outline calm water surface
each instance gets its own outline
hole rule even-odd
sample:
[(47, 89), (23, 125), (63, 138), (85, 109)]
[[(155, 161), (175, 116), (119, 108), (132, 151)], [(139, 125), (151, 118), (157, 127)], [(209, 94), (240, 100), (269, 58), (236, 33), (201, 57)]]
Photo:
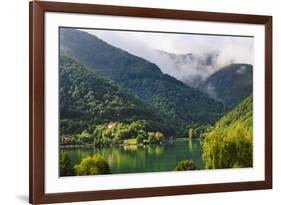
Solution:
[(199, 168), (203, 168), (203, 164), (201, 156), (202, 153), (200, 141), (198, 140), (194, 140), (190, 141), (178, 141), (167, 143), (160, 145), (153, 145), (137, 146), (133, 145), (127, 146), (103, 147), (101, 148), (95, 147), (73, 148), (67, 148), (61, 149), (68, 153), (72, 162), (72, 165), (79, 164), (81, 160), (85, 157), (92, 155), (97, 154), (101, 155), (104, 159), (108, 161), (112, 173), (130, 173), (149, 172), (170, 171), (174, 170), (178, 162), (185, 159), (192, 159), (196, 164)]

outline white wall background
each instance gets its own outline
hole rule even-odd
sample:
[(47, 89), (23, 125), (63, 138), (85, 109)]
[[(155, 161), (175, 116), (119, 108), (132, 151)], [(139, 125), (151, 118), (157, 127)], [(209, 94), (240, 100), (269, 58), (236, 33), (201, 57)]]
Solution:
[[(14, 205), (23, 204), (27, 204), (28, 197), (28, 84), (28, 0), (17, 0), (9, 1), (1, 1), (0, 22), (1, 26), (0, 35), (0, 97), (0, 126), (1, 130), (0, 163), (0, 204), (10, 204)], [(274, 44), (273, 49), (274, 54), (273, 58), (274, 76), (273, 74), (274, 96), (274, 113), (273, 117), (274, 151), (274, 186), (273, 190), (207, 194), (190, 195), (184, 196), (162, 197), (108, 201), (79, 203), (72, 204), (120, 205), (159, 204), (165, 205), (172, 204), (206, 204), (210, 205), (214, 204), (218, 205), (223, 204), (233, 205), (242, 204), (280, 204), (281, 200), (281, 165), (279, 157), (281, 157), (281, 149), (279, 148), (281, 140), (280, 131), (278, 131), (280, 109), (281, 100), (278, 88), (281, 84), (281, 58), (277, 58), (281, 55), (281, 7), (278, 0), (237, 0), (233, 1), (225, 0), (137, 0), (73, 0), (73, 2), (80, 2), (104, 4), (151, 7), (179, 9), (209, 11), (243, 13), (273, 15), (273, 40)]]

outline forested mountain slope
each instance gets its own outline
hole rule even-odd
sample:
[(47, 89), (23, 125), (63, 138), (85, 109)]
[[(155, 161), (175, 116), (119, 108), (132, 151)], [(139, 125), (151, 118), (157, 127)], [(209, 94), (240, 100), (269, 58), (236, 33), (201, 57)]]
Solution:
[(102, 77), (97, 76), (95, 72), (89, 69), (67, 56), (60, 56), (59, 80), (59, 90), (60, 98), (59, 102), (60, 110), (60, 130), (62, 135), (67, 134), (75, 134), (80, 133), (85, 130), (93, 130), (99, 124), (114, 122), (131, 122), (137, 120), (145, 120), (154, 121), (160, 125), (163, 120), (161, 118), (155, 111), (136, 97), (122, 90), (122, 88), (112, 81)]
[(194, 123), (205, 124), (213, 123), (222, 116), (224, 109), (223, 105), (208, 96), (208, 95), (197, 90), (168, 75), (163, 74), (159, 68), (154, 64), (149, 62), (144, 59), (134, 56), (123, 50), (112, 46), (92, 35), (78, 30), (65, 28), (60, 30), (60, 47), (61, 51), (72, 57), (93, 70), (98, 74), (110, 78), (131, 94), (136, 95), (144, 102), (155, 108), (155, 110), (159, 112), (162, 117), (166, 121), (177, 130), (185, 130), (186, 126)]

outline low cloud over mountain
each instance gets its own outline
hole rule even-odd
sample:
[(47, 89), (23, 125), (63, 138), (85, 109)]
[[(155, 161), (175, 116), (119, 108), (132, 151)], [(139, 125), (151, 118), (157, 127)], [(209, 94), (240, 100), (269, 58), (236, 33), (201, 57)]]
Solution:
[(220, 69), (230, 64), (239, 63), (253, 64), (254, 57), (253, 52), (253, 38), (249, 37), (218, 36), (212, 35), (179, 34), (175, 34), (142, 32), (120, 31), (89, 30), (83, 30), (95, 35), (112, 45), (113, 45), (145, 59), (159, 66), (162, 71), (194, 87), (195, 87), (203, 80)]

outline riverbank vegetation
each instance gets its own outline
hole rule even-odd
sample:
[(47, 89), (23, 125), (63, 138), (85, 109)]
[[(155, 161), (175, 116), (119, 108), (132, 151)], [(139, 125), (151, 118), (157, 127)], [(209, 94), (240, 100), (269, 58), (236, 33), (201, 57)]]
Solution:
[(60, 152), (60, 175), (61, 177), (66, 176), (72, 176), (76, 175), (77, 176), (92, 175), (109, 174), (110, 172), (110, 168), (108, 163), (104, 158), (99, 155), (88, 156), (88, 157), (83, 158), (79, 164), (73, 166), (72, 167), (70, 158), (68, 154), (64, 152)]
[(160, 128), (154, 125), (156, 124), (149, 121), (143, 120), (139, 120), (133, 122), (129, 124), (123, 123), (117, 122), (119, 123), (113, 123), (113, 122), (106, 124), (97, 125), (93, 132), (84, 131), (80, 134), (69, 136), (62, 136), (61, 145), (84, 145), (91, 144), (97, 146), (105, 146), (123, 144), (157, 144), (162, 143), (165, 137), (163, 133), (157, 130)]
[(185, 171), (192, 170), (196, 170), (197, 168), (196, 164), (191, 160), (183, 160), (181, 161), (177, 164), (177, 165), (175, 169), (177, 171)]
[(59, 162), (60, 168), (60, 176), (73, 176), (74, 174), (74, 172), (71, 166), (71, 162), (70, 158), (68, 154), (64, 152), (60, 152), (60, 164)]
[(203, 142), (203, 153), (202, 157), (204, 161), (206, 169), (231, 168), (237, 168), (252, 167), (253, 163), (253, 108), (252, 110), (253, 102), (253, 97), (249, 96), (243, 101), (235, 108), (218, 121), (215, 126), (210, 132), (206, 133), (206, 137)]
[(80, 163), (80, 164), (74, 166), (74, 170), (76, 175), (92, 175), (109, 174), (110, 172), (110, 168), (107, 162), (99, 155), (95, 155), (93, 156), (89, 156), (84, 158)]

